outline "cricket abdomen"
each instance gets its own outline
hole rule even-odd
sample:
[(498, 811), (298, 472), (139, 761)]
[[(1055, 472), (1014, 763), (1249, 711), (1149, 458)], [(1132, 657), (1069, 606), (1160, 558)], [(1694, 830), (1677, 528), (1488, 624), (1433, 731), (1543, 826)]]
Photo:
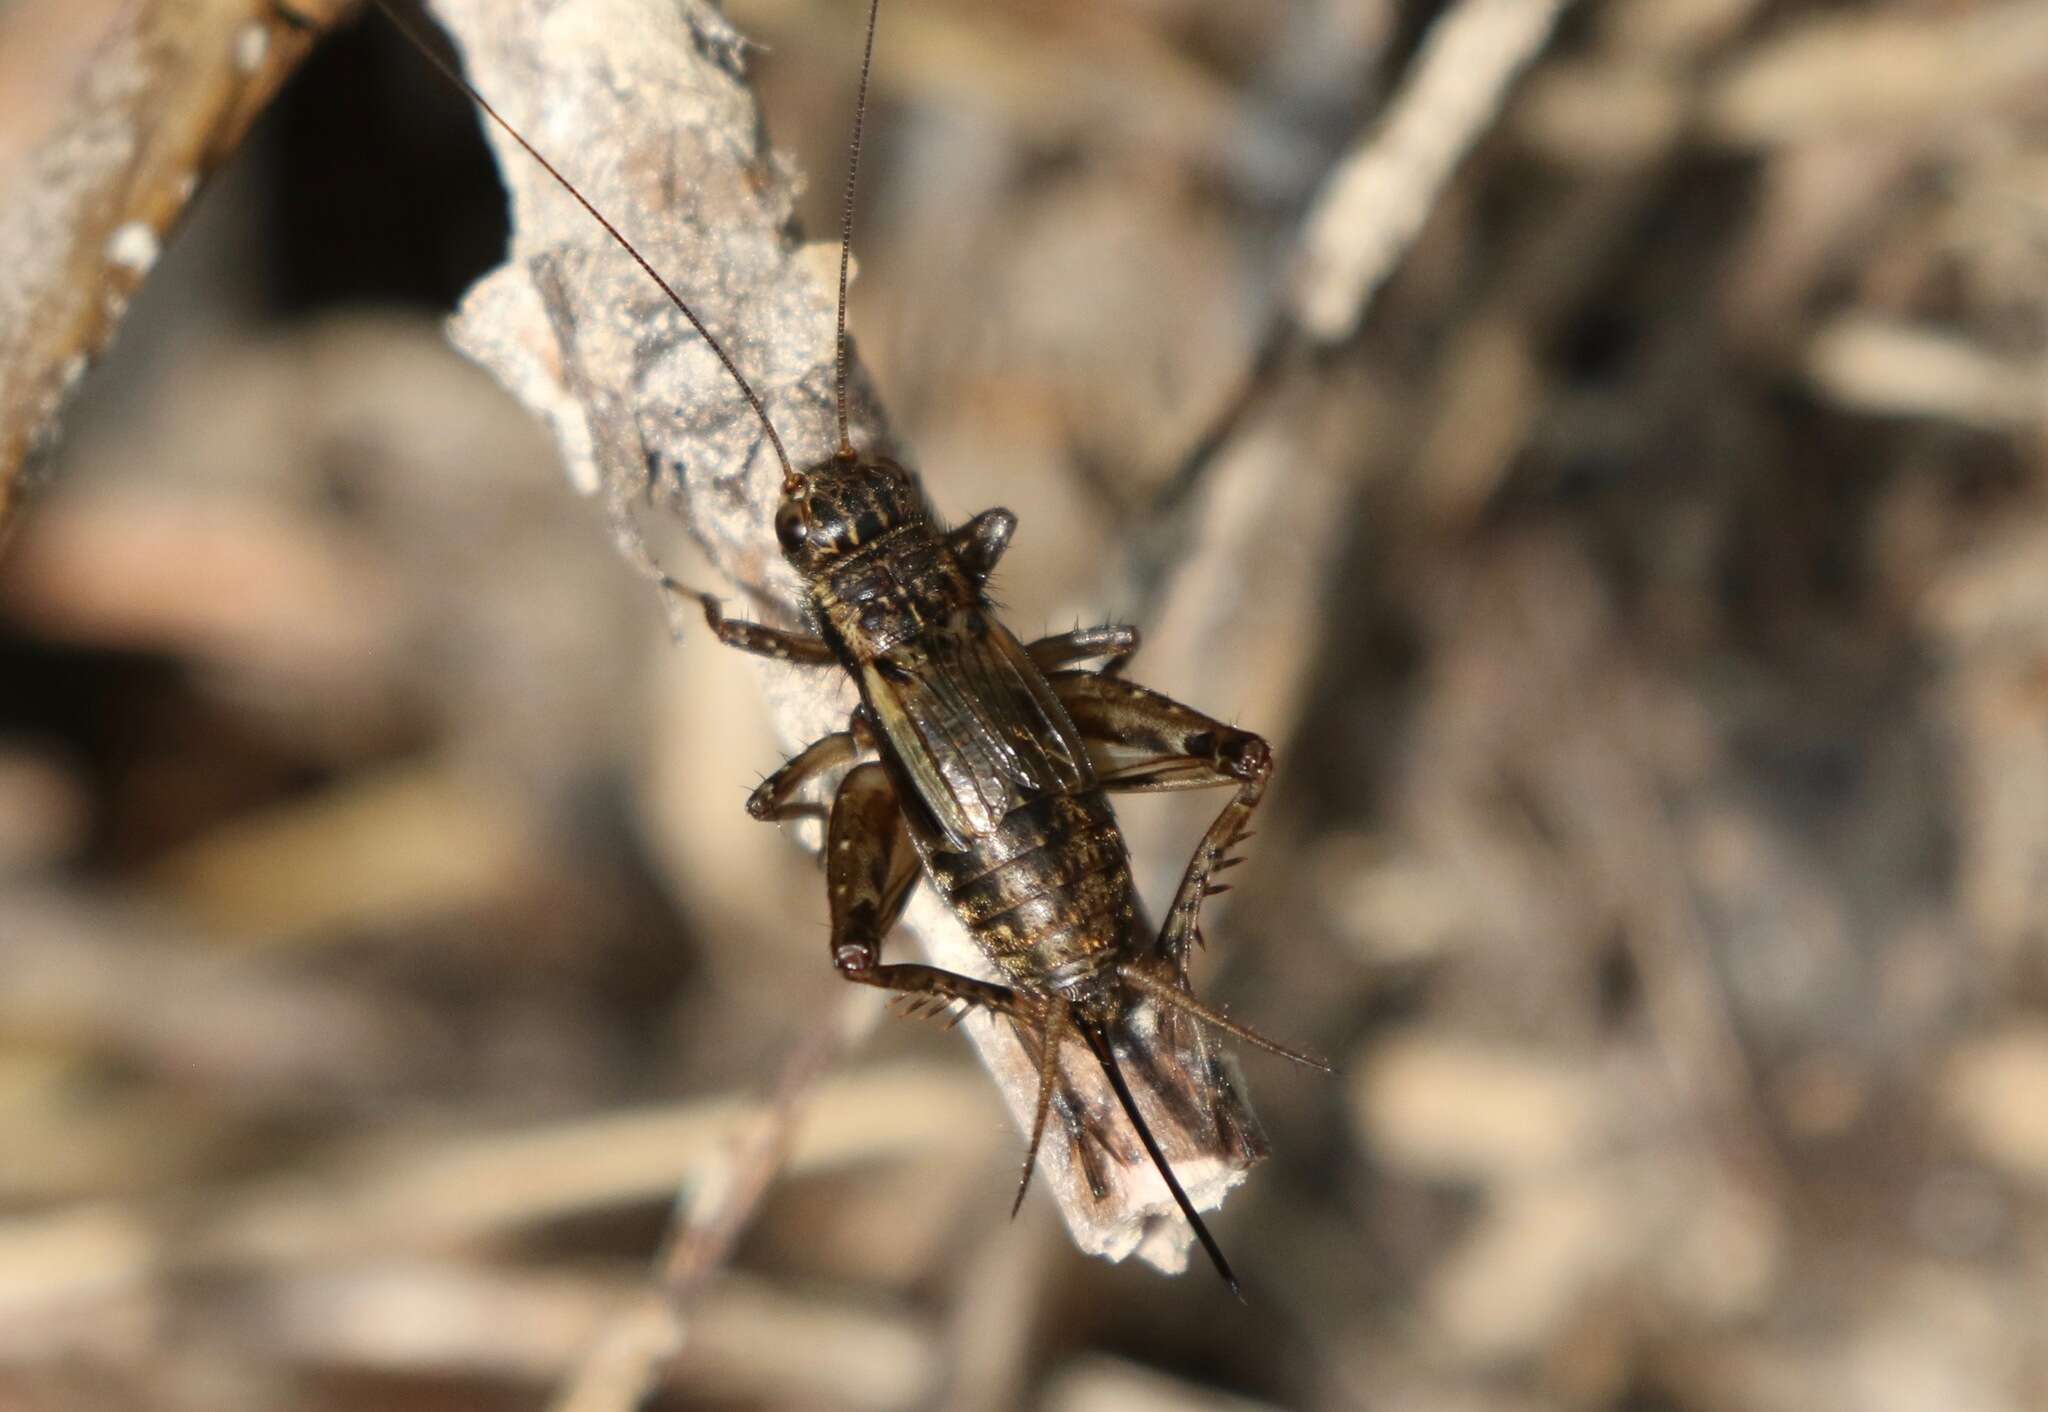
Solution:
[(932, 850), (925, 857), (932, 880), (983, 951), (1013, 985), (1032, 992), (1068, 989), (1124, 957), (1133, 945), (1139, 914), (1125, 846), (1111, 810), (1099, 789), (1044, 796), (1013, 809), (995, 830), (961, 851)]

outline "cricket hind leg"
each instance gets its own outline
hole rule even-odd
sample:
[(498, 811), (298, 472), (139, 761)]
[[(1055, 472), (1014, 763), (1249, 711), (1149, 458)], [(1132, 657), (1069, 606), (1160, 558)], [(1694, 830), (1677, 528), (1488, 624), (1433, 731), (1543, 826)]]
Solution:
[(1117, 969), (1128, 986), (1157, 1003), (1179, 1049), (1200, 1065), (1204, 1079), (1213, 1077), (1216, 1061), (1198, 1035), (1181, 1035), (1179, 1019), (1192, 1019), (1285, 1059), (1327, 1072), (1328, 1064), (1272, 1041), (1193, 998), (1188, 965), (1193, 945), (1201, 940), (1200, 911), (1205, 898), (1228, 890), (1213, 879), (1240, 860), (1230, 851), (1245, 840), (1272, 771), (1272, 754), (1264, 738), (1229, 726), (1162, 695), (1128, 682), (1085, 672), (1061, 672), (1051, 682), (1080, 730), (1105, 789), (1120, 792), (1162, 792), (1235, 785), (1237, 791), (1204, 833), (1187, 866), (1150, 956), (1125, 963)]
[(830, 917), (830, 948), (834, 966), (846, 980), (931, 1000), (938, 1009), (957, 1001), (1007, 1015), (1029, 1017), (1029, 1007), (1013, 989), (923, 964), (882, 964), (879, 959), (882, 940), (895, 925), (920, 874), (920, 865), (886, 769), (877, 761), (849, 770), (833, 800), (827, 828), (826, 863)]
[[(921, 869), (887, 770), (877, 761), (855, 766), (842, 781), (831, 808), (826, 843), (831, 952), (836, 969), (849, 981), (892, 990), (909, 1000), (908, 1010), (947, 1009), (962, 1003), (1009, 1016), (1028, 1046), (1036, 1037), (1040, 1087), (1031, 1138), (1012, 1213), (1021, 1207), (1051, 1110), (1055, 1089), (1063, 1085), (1058, 1063), (1059, 1042), (1072, 1030), (1065, 1000), (1051, 997), (1033, 1003), (1012, 989), (926, 965), (880, 963), (881, 941), (899, 920)], [(857, 744), (849, 732), (846, 746), (828, 746), (829, 737), (798, 758), (851, 751)], [(1091, 1188), (1106, 1190), (1104, 1178), (1090, 1168)]]
[[(887, 770), (877, 761), (850, 770), (836, 793), (828, 822), (826, 848), (832, 955), (836, 969), (850, 981), (887, 988), (909, 998), (908, 1011), (950, 1008), (961, 1002), (1008, 1016), (1036, 1063), (1039, 1081), (1034, 1119), (1011, 1214), (1021, 1208), (1056, 1099), (1067, 1086), (1058, 1061), (1061, 1043), (1075, 1032), (1067, 1001), (1057, 996), (1028, 998), (1006, 987), (924, 965), (879, 963), (881, 941), (897, 922), (919, 875), (919, 861)], [(1092, 1191), (1107, 1191), (1106, 1177), (1090, 1159), (1072, 1098), (1060, 1103), (1062, 1118), (1075, 1138)], [(824, 762), (804, 766), (807, 756), (837, 756), (857, 748), (851, 733), (843, 746), (826, 737), (784, 770), (823, 769)]]
[(1034, 1114), (1011, 1214), (1015, 1218), (1027, 1193), (1053, 1103), (1054, 1093), (1061, 1081), (1059, 1054), (1063, 1039), (1073, 1030), (1066, 1002), (1051, 996), (1041, 1006), (1038, 1026), (1036, 1063), (1038, 1082)]
[(1184, 980), (1190, 947), (1200, 939), (1199, 918), (1203, 898), (1228, 890), (1213, 879), (1237, 861), (1229, 851), (1249, 836), (1249, 826), (1272, 771), (1272, 752), (1262, 737), (1229, 726), (1155, 692), (1122, 680), (1084, 672), (1059, 672), (1050, 680), (1087, 744), (1103, 788), (1113, 792), (1164, 792), (1235, 785), (1236, 793), (1207, 830), (1191, 858), (1154, 948)]
[[(1112, 1189), (1112, 1169), (1134, 1165), (1143, 1159), (1142, 1149), (1128, 1137), (1113, 1108), (1091, 1100), (1074, 1081), (1072, 1073), (1054, 1057), (1053, 1086), (1039, 1095), (1047, 1108), (1043, 1129), (1050, 1134), (1056, 1121), (1076, 1165), (1095, 1201), (1107, 1199)], [(1047, 1059), (1046, 1028), (1021, 1015), (1012, 1017), (1013, 1029), (1042, 1080)], [(1078, 1037), (1070, 1018), (1057, 1044)], [(1043, 1133), (1033, 1148), (1043, 1151)]]

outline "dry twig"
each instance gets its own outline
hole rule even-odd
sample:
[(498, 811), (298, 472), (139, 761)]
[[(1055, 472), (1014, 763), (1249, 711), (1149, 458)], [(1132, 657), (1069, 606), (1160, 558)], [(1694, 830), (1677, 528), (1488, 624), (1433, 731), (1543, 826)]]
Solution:
[(83, 65), (68, 101), (0, 201), (0, 533), (19, 503), (28, 472), (52, 438), (56, 414), (115, 330), (132, 296), (200, 184), (236, 148), (248, 127), (347, 1), (312, 0), (289, 11), (270, 0), (153, 0), (120, 8)]
[(1435, 23), (1385, 121), (1353, 148), (1326, 181), (1306, 222), (1289, 297), (1289, 315), (1317, 343), (1339, 343), (1356, 329), (1374, 292), (1407, 252), (1460, 160), (1498, 117), (1508, 87), (1544, 44), (1564, 7), (1564, 0), (1464, 0)]
[(788, 1160), (797, 1125), (821, 1075), (845, 1048), (870, 1032), (881, 1011), (869, 994), (844, 996), (838, 1023), (818, 1028), (787, 1062), (773, 1098), (734, 1142), (727, 1162), (699, 1184), (693, 1201), (679, 1200), (666, 1250), (658, 1262), (655, 1285), (608, 1321), (553, 1402), (559, 1412), (629, 1412), (643, 1404), (686, 1339), (689, 1306), (709, 1278), (723, 1265)]
[[(743, 70), (746, 43), (711, 7), (612, 0), (560, 8), (443, 0), (437, 11), (459, 42), (473, 78), (543, 152), (555, 154), (580, 188), (687, 297), (752, 381), (797, 465), (821, 459), (831, 448), (834, 248), (791, 240), (793, 177), (768, 150)], [(552, 424), (575, 484), (620, 506), (656, 504), (682, 517), (714, 564), (750, 598), (749, 611), (790, 622), (798, 586), (770, 531), (781, 476), (765, 434), (711, 352), (656, 288), (525, 154), (493, 132), (514, 205), (514, 240), (509, 262), (471, 291), (456, 319), (455, 339)], [(1135, 1252), (1165, 1269), (1184, 1267), (1189, 1236), (1162, 1184), (1134, 1147), (1110, 1166), (1111, 1190), (1097, 1199), (1071, 1146), (1049, 1142), (1042, 1163), (1070, 1230), (1082, 1249), (1119, 1259)], [(764, 701), (789, 748), (841, 726), (852, 703), (850, 684), (838, 675), (760, 664)], [(1245, 1173), (1141, 1092), (1140, 1100), (1191, 1199), (1212, 1208)], [(1022, 1125), (1035, 1095), (1036, 1069), (1009, 1027), (973, 1015), (965, 1027)], [(946, 911), (927, 892), (911, 905), (905, 924), (938, 965), (985, 974), (983, 960)], [(865, 448), (887, 449), (881, 414), (854, 368), (854, 439)], [(1083, 1102), (1111, 1109), (1105, 1084), (1077, 1062), (1070, 1075)]]
[[(1435, 21), (1409, 75), (1386, 112), (1362, 133), (1326, 177), (1297, 234), (1288, 288), (1251, 365), (1179, 465), (1159, 497), (1155, 518), (1167, 522), (1145, 537), (1136, 571), (1145, 604), (1159, 606), (1170, 580), (1167, 548), (1208, 536), (1181, 523), (1183, 508), (1268, 402), (1301, 340), (1322, 348), (1341, 343), (1356, 333), (1377, 290), (1409, 252), (1459, 163), (1499, 117), (1509, 88), (1547, 40), (1567, 0), (1464, 0)], [(1303, 507), (1299, 522), (1314, 526), (1332, 502)], [(1325, 558), (1311, 551), (1312, 567), (1319, 571)], [(1218, 493), (1210, 504), (1225, 504), (1234, 497)]]

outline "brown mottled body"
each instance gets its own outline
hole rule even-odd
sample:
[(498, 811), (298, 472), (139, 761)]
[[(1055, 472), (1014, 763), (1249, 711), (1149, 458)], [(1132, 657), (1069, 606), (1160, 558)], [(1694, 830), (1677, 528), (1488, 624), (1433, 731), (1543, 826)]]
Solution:
[[(1138, 910), (1125, 845), (1078, 732), (1043, 672), (991, 612), (983, 588), (994, 557), (977, 551), (985, 537), (940, 535), (921, 513), (873, 538), (856, 531), (815, 584), (809, 602), (822, 639), (863, 685), (863, 719), (899, 748), (887, 755), (904, 825), (928, 877), (993, 965), (1014, 988), (1027, 992), (1064, 989), (1094, 977), (1107, 963), (1136, 953)], [(885, 518), (875, 514), (862, 527), (874, 531)], [(972, 679), (936, 677), (935, 667)]]
[(910, 811), (911, 832), (928, 876), (982, 950), (1014, 988), (1063, 992), (1088, 987), (1115, 961), (1141, 954), (1152, 938), (1139, 935), (1139, 910), (1124, 842), (1103, 790), (1094, 786), (1081, 794), (1050, 794), (1012, 809), (995, 831), (961, 851), (949, 850), (936, 830), (920, 826), (918, 811)]
[[(1142, 1119), (1121, 1070), (1132, 1066), (1190, 1128), (1248, 1158), (1260, 1152), (1258, 1136), (1228, 1118), (1227, 1077), (1205, 1047), (1197, 1021), (1300, 1060), (1194, 1001), (1186, 970), (1202, 904), (1261, 797), (1272, 766), (1266, 742), (1110, 674), (1138, 647), (1136, 630), (1109, 625), (1020, 644), (995, 617), (984, 588), (1016, 525), (1008, 511), (990, 510), (951, 532), (935, 527), (916, 479), (892, 462), (843, 454), (792, 477), (777, 517), (777, 539), (804, 580), (811, 635), (728, 621), (704, 598), (713, 629), (729, 644), (799, 662), (837, 662), (858, 681), (862, 700), (845, 730), (814, 743), (761, 785), (748, 805), (758, 819), (783, 819), (816, 811), (798, 798), (805, 783), (846, 766), (828, 815), (826, 858), (833, 963), (847, 979), (945, 1003), (978, 1006), (1011, 1018), (1038, 1052), (1041, 1083), (1030, 1151), (1034, 1156), (1061, 1085), (1059, 1053), (1066, 1038), (1081, 1039), (1099, 1060), (1132, 1126), (1220, 1271), (1230, 1274)], [(1109, 792), (1237, 787), (1192, 857), (1164, 925), (1155, 935), (1145, 923)], [(923, 965), (881, 963), (881, 948), (920, 874), (932, 881), (1002, 979), (995, 983)], [(1160, 1011), (1159, 1025), (1140, 1034), (1128, 1021), (1143, 1001)], [(1059, 1105), (1087, 1159), (1087, 1131), (1070, 1100)]]
[[(1009, 1017), (1038, 1056), (1038, 1107), (1017, 1197), (1021, 1200), (1061, 1080), (1060, 1053), (1067, 1038), (1082, 1040), (1099, 1063), (1131, 1128), (1215, 1265), (1235, 1291), (1236, 1281), (1148, 1127), (1122, 1071), (1127, 1063), (1185, 1127), (1246, 1160), (1261, 1153), (1199, 1031), (1202, 1024), (1312, 1065), (1201, 1005), (1190, 993), (1187, 964), (1204, 899), (1246, 829), (1272, 768), (1266, 742), (1111, 675), (1138, 647), (1135, 629), (1105, 625), (1021, 645), (995, 617), (984, 588), (1017, 523), (1007, 510), (989, 510), (950, 532), (935, 525), (915, 476), (890, 460), (859, 457), (847, 435), (845, 301), (851, 242), (853, 172), (842, 219), (837, 454), (798, 472), (754, 387), (698, 316), (621, 233), (428, 45), (421, 50), (547, 171), (655, 282), (721, 362), (757, 417), (785, 474), (774, 529), (785, 556), (804, 581), (808, 633), (725, 619), (714, 596), (695, 592), (713, 632), (729, 646), (802, 665), (843, 668), (857, 681), (862, 701), (844, 730), (815, 741), (756, 789), (748, 810), (765, 821), (817, 814), (800, 796), (807, 782), (843, 771), (827, 813), (826, 854), (832, 961), (845, 978), (939, 1004), (976, 1006)], [(1235, 795), (1203, 836), (1158, 934), (1145, 926), (1108, 792), (1235, 786)], [(881, 962), (881, 948), (921, 874), (930, 878), (1003, 979), (991, 982), (924, 965)], [(1109, 1150), (1114, 1141), (1067, 1100), (1060, 1105), (1095, 1191), (1104, 1190), (1088, 1141)], [(871, 0), (853, 142), (856, 169), (879, 0)], [(1132, 1022), (1141, 1008), (1158, 1014), (1142, 1029)]]

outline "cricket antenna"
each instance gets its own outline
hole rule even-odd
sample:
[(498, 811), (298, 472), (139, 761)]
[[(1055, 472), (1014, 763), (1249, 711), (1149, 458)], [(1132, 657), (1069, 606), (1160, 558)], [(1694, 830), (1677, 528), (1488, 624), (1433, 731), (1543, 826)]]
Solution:
[(835, 390), (839, 461), (852, 463), (857, 457), (849, 437), (847, 385), (847, 299), (856, 189), (869, 82), (880, 0), (870, 0), (864, 52), (861, 66), (841, 224), (841, 248), (837, 296), (837, 326), (835, 344)]
[[(587, 199), (576, 186), (485, 98), (483, 94), (428, 42), (409, 20), (401, 16), (393, 0), (375, 0), (377, 6), (400, 33), (451, 83), (466, 95), (604, 229), (614, 242), (630, 256), (704, 340), (738, 388), (763, 427), (783, 472), (783, 492), (790, 495), (801, 489), (805, 479), (794, 470), (783, 443), (757, 392), (725, 349), (690, 306), (612, 222)], [(844, 267), (842, 263), (840, 339), (844, 343)], [(841, 366), (841, 438), (844, 442), (843, 360)]]
[(1169, 1191), (1211, 1262), (1234, 1296), (1243, 1301), (1243, 1295), (1238, 1282), (1219, 1246), (1194, 1208), (1145, 1122), (1123, 1075), (1106, 1032), (1100, 1026), (1084, 1023), (1078, 1027), (1104, 1071), (1125, 1113)]

